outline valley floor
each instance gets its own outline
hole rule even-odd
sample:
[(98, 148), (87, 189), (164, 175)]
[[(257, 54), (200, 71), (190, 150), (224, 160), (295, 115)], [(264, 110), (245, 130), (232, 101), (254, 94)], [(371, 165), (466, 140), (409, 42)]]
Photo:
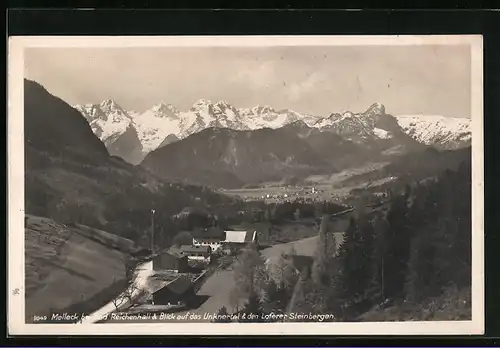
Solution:
[(338, 173), (318, 175), (313, 175), (305, 178), (303, 182), (295, 186), (290, 186), (286, 185), (282, 182), (270, 182), (261, 184), (257, 187), (221, 190), (221, 193), (231, 196), (236, 196), (248, 201), (257, 200), (263, 200), (267, 203), (279, 202), (287, 199), (291, 200), (298, 199), (309, 199), (319, 201), (341, 201), (354, 189), (361, 188), (368, 185), (373, 187), (381, 185), (393, 179), (390, 177), (384, 178), (375, 182), (368, 181), (346, 184), (345, 181), (355, 176), (379, 170), (389, 163), (387, 162), (372, 162), (359, 167), (346, 169)]

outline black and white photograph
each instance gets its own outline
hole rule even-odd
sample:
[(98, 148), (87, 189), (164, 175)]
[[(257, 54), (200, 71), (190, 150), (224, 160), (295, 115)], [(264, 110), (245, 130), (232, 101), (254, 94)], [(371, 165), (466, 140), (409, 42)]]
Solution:
[(12, 37), (9, 44), (8, 174), (9, 178), (9, 330), (22, 334), (344, 334), (482, 334), (484, 329), (482, 37), (473, 35), (453, 36), (372, 36), (38, 37)]

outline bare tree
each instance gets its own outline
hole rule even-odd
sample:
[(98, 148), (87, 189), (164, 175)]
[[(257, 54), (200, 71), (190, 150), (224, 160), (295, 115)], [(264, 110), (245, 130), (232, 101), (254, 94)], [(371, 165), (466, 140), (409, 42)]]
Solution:
[[(119, 294), (119, 295), (112, 299), (111, 303), (112, 302), (115, 308), (115, 311), (119, 311), (124, 303), (125, 303), (125, 299), (123, 295), (124, 294)], [(117, 282), (116, 278), (114, 276), (113, 278), (113, 284), (114, 286)]]
[(133, 257), (128, 254), (124, 254), (123, 257), (124, 272), (124, 276), (127, 282), (127, 284), (129, 284), (133, 282), (135, 278), (135, 271), (137, 267), (138, 263), (137, 259)]
[(144, 295), (144, 292), (139, 288), (135, 282), (131, 282), (128, 286), (123, 293), (123, 297), (126, 304), (127, 303), (127, 301), (130, 306), (137, 304), (139, 299)]
[(267, 276), (265, 261), (262, 257), (257, 249), (253, 246), (249, 246), (242, 253), (235, 264), (234, 269), (235, 282), (237, 297), (241, 299), (246, 299), (251, 293), (260, 293), (264, 288)]
[(274, 264), (270, 265), (268, 270), (270, 278), (274, 280), (278, 285), (283, 286), (288, 290), (294, 287), (296, 282), (298, 278), (297, 271), (293, 265), (292, 256), (294, 254), (288, 254), (283, 252)]
[[(138, 263), (136, 259), (125, 253), (122, 260), (123, 261), (124, 273), (123, 277), (119, 277), (125, 281), (126, 287), (123, 292), (113, 299), (112, 302), (115, 307), (116, 311), (120, 311), (127, 305), (131, 306), (137, 303), (137, 301), (145, 295), (144, 291), (141, 291), (136, 282), (136, 276), (135, 271)], [(113, 277), (113, 284), (117, 283), (116, 277)]]

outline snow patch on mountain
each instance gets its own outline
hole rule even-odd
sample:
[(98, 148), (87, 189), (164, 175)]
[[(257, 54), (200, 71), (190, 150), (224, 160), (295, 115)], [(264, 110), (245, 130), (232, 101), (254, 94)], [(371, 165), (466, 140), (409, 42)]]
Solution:
[(373, 130), (375, 135), (379, 138), (382, 139), (390, 139), (391, 137), (390, 133), (388, 131), (378, 128), (374, 128)]
[(177, 134), (180, 132), (179, 123), (179, 111), (169, 104), (160, 103), (143, 113), (135, 116), (133, 120), (138, 133), (139, 140), (140, 140), (143, 147), (143, 151), (147, 153), (157, 148), (163, 141), (168, 134)]
[(228, 128), (236, 130), (252, 130), (264, 128), (279, 128), (285, 125), (300, 120), (311, 126), (316, 123), (319, 117), (299, 113), (288, 109), (277, 111), (268, 106), (258, 106), (248, 109), (239, 109), (224, 101), (213, 102), (207, 99), (200, 99), (194, 103), (188, 111), (181, 112), (169, 105), (158, 105), (147, 111), (134, 117), (134, 121), (145, 152), (149, 152), (157, 148), (170, 133), (181, 139), (210, 127), (217, 128)]
[(110, 137), (114, 137), (125, 132), (133, 120), (130, 115), (113, 100), (108, 99), (98, 104), (77, 105), (75, 108), (82, 113), (89, 123), (94, 133), (105, 143)]
[(470, 119), (466, 118), (445, 117), (440, 115), (399, 115), (395, 116), (400, 127), (410, 136), (416, 140), (427, 145), (437, 145), (444, 148), (452, 149), (461, 147), (470, 143), (471, 138)]
[(341, 113), (332, 113), (329, 117), (318, 120), (313, 126), (323, 131), (333, 132), (342, 136), (351, 141), (358, 143), (363, 143), (372, 139), (388, 139), (392, 137), (392, 134), (382, 126), (377, 126), (377, 124), (382, 117), (386, 117), (385, 108), (382, 104), (376, 103), (368, 108), (365, 112), (359, 113), (355, 113), (348, 111)]

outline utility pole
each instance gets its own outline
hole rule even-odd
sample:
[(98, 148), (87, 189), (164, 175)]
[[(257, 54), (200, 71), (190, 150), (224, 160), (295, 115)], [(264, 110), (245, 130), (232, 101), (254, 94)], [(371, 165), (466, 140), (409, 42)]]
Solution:
[(385, 264), (384, 262), (385, 258), (383, 254), (382, 256), (382, 267), (381, 272), (382, 270), (381, 279), (382, 297), (382, 298), (384, 302), (386, 298), (385, 295), (385, 279), (384, 274), (385, 276), (384, 270)]
[(154, 219), (155, 209), (152, 209), (151, 212), (152, 213), (151, 216), (151, 250), (152, 256), (154, 253)]

